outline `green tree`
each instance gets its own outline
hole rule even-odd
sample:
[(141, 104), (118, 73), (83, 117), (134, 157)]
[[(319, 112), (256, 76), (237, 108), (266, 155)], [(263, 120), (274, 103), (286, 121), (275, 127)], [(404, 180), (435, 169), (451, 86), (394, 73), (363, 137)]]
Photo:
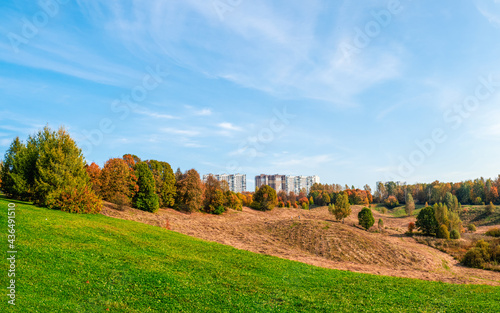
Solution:
[(253, 199), (254, 200), (251, 207), (257, 210), (263, 210), (261, 211), (272, 210), (277, 204), (277, 198), (276, 191), (271, 187), (267, 185), (263, 185), (255, 192)]
[(438, 203), (434, 204), (433, 208), (435, 212), (436, 219), (439, 225), (446, 225), (448, 228), (449, 222), (449, 218), (448, 209), (446, 205), (441, 203), (437, 204)]
[(344, 219), (350, 215), (352, 213), (348, 197), (348, 195), (344, 193), (338, 196), (337, 195), (336, 202), (334, 208), (334, 214), (336, 218), (339, 222), (341, 219), (343, 224), (344, 223)]
[(411, 194), (412, 193), (408, 193), (406, 198), (405, 211), (408, 216), (411, 216), (415, 208), (415, 206), (413, 198)]
[(34, 179), (30, 182), (27, 181), (27, 171), (31, 169), (34, 173), (36, 170), (36, 159), (32, 160), (27, 158), (27, 148), (17, 136), (11, 144), (4, 157), (2, 169), (0, 174), (0, 178), (2, 181), (2, 191), (11, 198), (18, 199), (31, 200), (33, 195), (32, 190), (34, 183)]
[(365, 207), (358, 213), (358, 220), (360, 225), (367, 230), (373, 226), (375, 221), (371, 211), (370, 209)]
[(70, 212), (89, 213), (98, 213), (101, 209), (102, 203), (90, 187), (88, 174), (85, 167), (86, 163), (81, 151), (65, 129), (61, 127), (58, 131), (53, 131), (47, 126), (35, 134), (29, 137), (25, 146), (18, 138), (15, 139), (6, 154), (4, 166), (1, 173), (3, 182), (2, 187), (5, 193), (15, 198), (34, 201), (38, 205)]
[(152, 160), (147, 161), (155, 179), (156, 191), (155, 191), (159, 198), (159, 204), (161, 208), (169, 207), (173, 207), (175, 202), (176, 189), (175, 185), (176, 181), (174, 173), (169, 163), (160, 161)]
[(135, 195), (133, 199), (133, 203), (134, 207), (141, 210), (156, 213), (159, 208), (159, 198), (155, 191), (156, 191), (154, 176), (146, 162), (141, 162), (135, 165), (135, 171), (137, 178), (138, 191)]
[(425, 234), (431, 235), (436, 233), (439, 226), (439, 225), (436, 219), (434, 209), (431, 207), (424, 207), (419, 213), (417, 217), (416, 224), (417, 228)]

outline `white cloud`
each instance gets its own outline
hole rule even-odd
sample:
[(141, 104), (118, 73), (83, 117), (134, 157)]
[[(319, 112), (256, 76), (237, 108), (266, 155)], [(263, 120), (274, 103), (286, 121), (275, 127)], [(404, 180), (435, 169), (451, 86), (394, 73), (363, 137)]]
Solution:
[(242, 131), (242, 128), (234, 125), (228, 122), (222, 122), (224, 123), (219, 123), (217, 126), (225, 130), (234, 131)]
[(208, 116), (212, 115), (213, 112), (209, 109), (206, 108), (204, 109), (194, 111), (194, 114), (200, 116)]
[(138, 109), (134, 109), (134, 111), (132, 112), (139, 114), (147, 116), (152, 118), (163, 119), (180, 119), (177, 117), (172, 115), (155, 112), (153, 112), (149, 110), (142, 107)]
[(200, 134), (200, 132), (195, 130), (186, 130), (170, 128), (163, 128), (160, 130), (164, 133), (179, 135), (188, 137), (192, 137), (199, 136)]

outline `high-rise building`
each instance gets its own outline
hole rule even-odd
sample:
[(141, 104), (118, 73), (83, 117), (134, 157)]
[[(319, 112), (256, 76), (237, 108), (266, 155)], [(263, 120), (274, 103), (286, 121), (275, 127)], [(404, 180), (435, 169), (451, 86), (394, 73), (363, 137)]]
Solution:
[(225, 181), (228, 183), (229, 189), (233, 192), (242, 192), (246, 191), (246, 174), (205, 174), (207, 175), (203, 175), (203, 181), (206, 182), (209, 176), (213, 176), (215, 178), (219, 181)]
[(260, 188), (263, 185), (267, 185), (271, 187), (277, 191), (275, 192), (278, 192), (282, 190), (285, 190), (286, 186), (286, 176), (284, 175), (268, 175), (262, 174), (260, 175), (255, 177), (255, 184), (256, 188)]
[(266, 175), (262, 174), (255, 177), (255, 184), (257, 188), (263, 185), (268, 185), (276, 190), (276, 192), (282, 191), (299, 193), (303, 188), (308, 193), (314, 183), (319, 183), (320, 179), (318, 175), (310, 176), (298, 176), (273, 175)]

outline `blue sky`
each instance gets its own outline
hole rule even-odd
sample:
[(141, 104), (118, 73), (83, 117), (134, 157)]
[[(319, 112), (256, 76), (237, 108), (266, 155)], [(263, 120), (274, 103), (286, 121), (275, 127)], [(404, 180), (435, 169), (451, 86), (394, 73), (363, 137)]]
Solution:
[(245, 173), (251, 190), (254, 176), (263, 173), (274, 174), (319, 175), (322, 182), (361, 186), (389, 179), (412, 182), (456, 181), (483, 176), (496, 177), (500, 172), (497, 157), (500, 152), (500, 1), (416, 1), (406, 0), (364, 1), (294, 1), (226, 0), (102, 1), (46, 0), (41, 2), (5, 0), (0, 6), (0, 155), (4, 154), (15, 135), (25, 138), (47, 124), (53, 128), (64, 125), (82, 148), (88, 162), (95, 162), (102, 166), (107, 159), (132, 152), (144, 159), (164, 160), (183, 170), (194, 168), (201, 173)]

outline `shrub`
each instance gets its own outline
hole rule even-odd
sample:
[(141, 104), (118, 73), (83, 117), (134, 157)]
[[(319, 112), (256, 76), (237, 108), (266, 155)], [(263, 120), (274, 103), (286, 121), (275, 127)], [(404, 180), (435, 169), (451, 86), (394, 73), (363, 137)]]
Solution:
[(216, 207), (214, 211), (213, 210), (213, 214), (217, 215), (221, 215), (222, 214), (226, 211), (224, 207), (225, 206), (219, 205), (221, 206)]
[(436, 236), (437, 238), (446, 239), (450, 239), (450, 234), (446, 225), (442, 224), (438, 229)]
[(278, 203), (278, 207), (280, 208), (283, 208), (285, 206), (283, 201), (281, 201)]
[(494, 229), (489, 229), (485, 234), (488, 236), (496, 237), (500, 237), (500, 228), (492, 228)]
[(289, 201), (287, 201), (286, 206), (288, 208), (292, 207), (291, 206), (291, 202)]
[(469, 250), (468, 250), (463, 259), (462, 262), (464, 265), (475, 268), (482, 268), (485, 261), (483, 258), (483, 255), (479, 248), (473, 248)]
[(408, 231), (411, 235), (412, 234), (416, 226), (415, 227), (415, 223), (411, 222), (408, 224)]
[(450, 232), (450, 238), (453, 239), (460, 239), (460, 234), (458, 230), (454, 229)]
[(495, 213), (496, 209), (496, 207), (492, 204), (494, 203), (490, 202), (489, 205), (486, 206), (486, 213), (491, 215), (491, 214)]
[(298, 208), (298, 206), (297, 202), (294, 202), (293, 205), (294, 208)]
[(384, 200), (384, 204), (387, 208), (392, 209), (399, 205), (399, 203), (396, 197), (392, 196), (391, 196)]
[(380, 231), (382, 231), (384, 227), (384, 223), (382, 219), (383, 218), (379, 218), (378, 223), (378, 227)]
[(388, 210), (386, 207), (382, 207), (380, 210), (382, 214), (387, 214)]
[(373, 217), (372, 212), (370, 209), (365, 207), (358, 213), (358, 220), (360, 225), (367, 230), (373, 226), (375, 221)]
[(309, 210), (309, 206), (308, 203), (303, 203), (302, 205), (302, 209), (307, 210)]
[(467, 227), (470, 232), (474, 232), (476, 231), (476, 227), (475, 224), (469, 224)]
[(55, 209), (71, 213), (78, 213), (95, 214), (100, 212), (102, 207), (102, 202), (99, 197), (95, 195), (91, 188), (87, 186), (77, 187), (68, 186), (63, 189), (50, 194), (47, 198), (47, 208)]

